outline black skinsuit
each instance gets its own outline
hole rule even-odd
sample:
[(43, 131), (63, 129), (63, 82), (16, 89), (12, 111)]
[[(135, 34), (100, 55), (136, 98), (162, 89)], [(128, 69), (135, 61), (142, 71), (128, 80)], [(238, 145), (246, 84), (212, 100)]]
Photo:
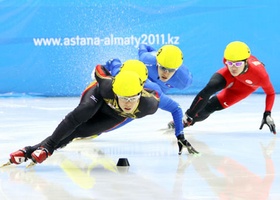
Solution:
[(79, 105), (64, 118), (54, 131), (53, 134), (38, 144), (26, 149), (28, 149), (27, 153), (27, 157), (31, 158), (31, 153), (40, 146), (45, 147), (51, 155), (54, 150), (65, 146), (75, 138), (81, 138), (95, 135), (99, 135), (114, 128), (130, 118), (141, 118), (147, 115), (153, 114), (158, 110), (159, 99), (157, 93), (153, 91), (143, 90), (138, 107), (133, 114), (126, 114), (119, 108), (116, 97), (112, 90), (112, 79), (110, 74), (102, 65), (97, 65), (96, 68), (95, 75), (97, 82), (93, 82), (83, 93)]

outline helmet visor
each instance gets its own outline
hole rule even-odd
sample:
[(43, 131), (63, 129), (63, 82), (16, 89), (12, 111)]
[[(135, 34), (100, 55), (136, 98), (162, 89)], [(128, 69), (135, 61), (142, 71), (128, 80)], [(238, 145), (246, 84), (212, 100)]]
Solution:
[(160, 70), (171, 73), (175, 72), (177, 69), (173, 69), (167, 68), (163, 66), (158, 63), (157, 62), (157, 66)]
[(244, 61), (234, 61), (236, 62), (227, 60), (225, 63), (227, 66), (232, 67), (233, 66), (238, 67), (242, 67), (244, 63)]
[(121, 96), (117, 95), (118, 99), (122, 101), (129, 102), (135, 102), (139, 100), (141, 96), (141, 93), (137, 94), (139, 95), (129, 97)]

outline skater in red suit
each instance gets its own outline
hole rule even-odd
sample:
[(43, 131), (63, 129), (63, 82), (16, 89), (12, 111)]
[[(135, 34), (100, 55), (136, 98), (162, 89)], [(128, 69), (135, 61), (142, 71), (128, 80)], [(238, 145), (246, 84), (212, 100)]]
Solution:
[(224, 57), (223, 61), (225, 66), (213, 74), (213, 75), (205, 87), (197, 94), (190, 107), (185, 113), (183, 121), (184, 127), (190, 126), (199, 121), (202, 121), (209, 117), (209, 115), (216, 111), (225, 109), (231, 106), (245, 98), (261, 87), (266, 94), (265, 107), (261, 124), (260, 129), (266, 124), (272, 133), (276, 134), (276, 129), (274, 121), (271, 116), (271, 112), (275, 98), (274, 88), (271, 82), (268, 74), (263, 63), (251, 54), (249, 47), (244, 42), (238, 41), (233, 41), (226, 46), (224, 53)]
[[(123, 70), (126, 68), (144, 68), (146, 71), (146, 67), (141, 61), (135, 60), (131, 60), (124, 62), (123, 67), (124, 68), (117, 76), (112, 77), (103, 65), (96, 65), (95, 74), (96, 81), (89, 85), (83, 93), (80, 102), (78, 106), (64, 118), (51, 135), (38, 144), (33, 146), (28, 146), (21, 149), (10, 154), (10, 158), (7, 164), (19, 164), (30, 159), (35, 163), (41, 163), (53, 154), (54, 150), (65, 146), (76, 138), (83, 138), (100, 135), (104, 132), (107, 132), (120, 127), (125, 124), (127, 120), (132, 120), (154, 114), (158, 110), (159, 100), (157, 92), (143, 88), (145, 80), (141, 77), (144, 77), (137, 72), (132, 70)], [(187, 148), (188, 152), (193, 154), (198, 153), (183, 136), (182, 138), (178, 139), (178, 145)], [(133, 65), (131, 67), (125, 65)]]

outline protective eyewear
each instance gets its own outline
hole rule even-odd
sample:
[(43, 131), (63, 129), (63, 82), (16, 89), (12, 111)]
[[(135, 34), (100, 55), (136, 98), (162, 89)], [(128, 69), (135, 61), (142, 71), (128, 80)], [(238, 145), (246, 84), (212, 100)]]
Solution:
[(227, 66), (232, 67), (234, 64), (235, 67), (239, 67), (243, 66), (244, 62), (245, 61), (237, 61), (235, 62), (226, 60), (228, 61), (224, 62), (227, 64), (225, 65), (229, 65)]
[(172, 69), (161, 66), (158, 62), (157, 64), (157, 68), (158, 66), (161, 70), (166, 72), (167, 71), (170, 73), (174, 72), (178, 69)]
[(117, 96), (119, 100), (121, 100), (127, 102), (135, 102), (139, 100), (141, 96), (141, 94), (138, 94), (138, 95), (130, 97), (121, 96)]

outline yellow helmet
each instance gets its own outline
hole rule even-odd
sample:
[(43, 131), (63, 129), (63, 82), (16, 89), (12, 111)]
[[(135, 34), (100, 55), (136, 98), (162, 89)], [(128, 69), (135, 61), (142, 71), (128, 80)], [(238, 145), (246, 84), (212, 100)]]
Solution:
[(171, 45), (165, 45), (161, 47), (157, 52), (156, 58), (158, 63), (162, 66), (166, 68), (172, 69), (176, 69), (180, 67), (182, 65), (183, 61), (183, 54), (181, 50), (177, 46)]
[(127, 71), (132, 71), (137, 73), (142, 81), (143, 82), (145, 82), (147, 80), (148, 76), (148, 71), (146, 65), (142, 62), (138, 60), (129, 60), (125, 61), (120, 69), (120, 72)]
[(250, 50), (248, 46), (243, 42), (239, 41), (234, 41), (230, 43), (226, 46), (224, 53), (224, 57), (226, 60), (235, 61), (239, 61), (244, 60), (250, 57)]
[(123, 71), (121, 72), (120, 72), (114, 77), (112, 85), (113, 92), (117, 95), (120, 96), (128, 97), (137, 95), (138, 94), (142, 91), (144, 85), (138, 74), (134, 72), (130, 71)]

